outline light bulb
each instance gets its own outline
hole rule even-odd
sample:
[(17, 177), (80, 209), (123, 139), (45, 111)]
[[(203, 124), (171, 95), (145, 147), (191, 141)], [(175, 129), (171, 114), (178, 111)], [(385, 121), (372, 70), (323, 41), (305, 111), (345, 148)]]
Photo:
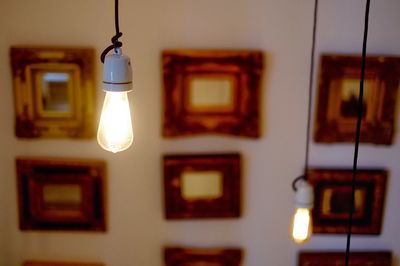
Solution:
[(97, 134), (97, 138), (98, 142), (103, 149), (116, 153), (129, 148), (133, 140), (133, 132), (127, 92), (113, 92), (107, 91), (104, 102)]
[(313, 206), (314, 197), (313, 190), (312, 186), (304, 178), (299, 181), (301, 181), (295, 189), (296, 191), (295, 199), (296, 207), (296, 211), (293, 218), (292, 228), (291, 235), (294, 241), (299, 244), (303, 243), (309, 239), (311, 235), (312, 231), (312, 227), (311, 210)]
[(295, 213), (294, 215), (292, 229), (292, 236), (293, 240), (297, 243), (302, 243), (308, 240), (311, 234), (311, 228), (312, 224), (311, 220), (310, 209), (304, 208), (297, 208)]
[(129, 57), (122, 54), (121, 48), (115, 48), (113, 54), (105, 56), (104, 60), (103, 77), (103, 86), (106, 93), (97, 134), (97, 138), (99, 145), (104, 149), (115, 153), (128, 149), (132, 143), (133, 139), (133, 134), (129, 103), (127, 94), (132, 88), (132, 71)]

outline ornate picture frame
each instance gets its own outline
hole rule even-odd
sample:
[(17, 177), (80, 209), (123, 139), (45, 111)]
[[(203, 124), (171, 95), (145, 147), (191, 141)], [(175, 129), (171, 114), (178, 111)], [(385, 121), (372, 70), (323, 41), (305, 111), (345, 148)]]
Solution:
[(61, 159), (47, 158), (20, 157), (16, 159), (18, 200), (19, 212), (19, 225), (21, 230), (66, 230), (89, 231), (106, 231), (105, 207), (106, 165), (104, 161), (96, 160)]
[(241, 249), (235, 248), (200, 249), (196, 248), (168, 247), (164, 249), (164, 256), (165, 266), (187, 265), (216, 266), (240, 266), (242, 261), (243, 253)]
[(165, 214), (166, 219), (216, 218), (232, 218), (239, 217), (241, 212), (241, 159), (240, 154), (227, 154), (169, 155), (165, 155), (163, 159), (164, 177), (164, 192)]
[[(348, 214), (350, 206), (351, 195), (352, 169), (310, 169), (308, 173), (308, 179), (310, 183), (314, 188), (314, 207), (312, 212), (313, 224), (313, 233), (318, 234), (346, 234), (348, 229)], [(381, 233), (386, 186), (388, 174), (386, 170), (380, 169), (359, 169), (357, 172), (355, 201), (352, 232), (354, 234), (360, 234), (377, 235)]]
[[(325, 251), (321, 252), (311, 251), (302, 251), (299, 253), (298, 266), (345, 266), (345, 253), (341, 252), (329, 252)], [(352, 250), (350, 257), (349, 262), (351, 266), (392, 266), (392, 253), (389, 251), (363, 251), (353, 252)]]
[(163, 52), (162, 59), (164, 90), (164, 106), (163, 137), (169, 137), (188, 136), (202, 134), (221, 134), (255, 138), (260, 137), (260, 96), (261, 78), (263, 70), (263, 55), (262, 51), (244, 50), (168, 50)]
[(94, 65), (95, 53), (93, 48), (13, 46), (10, 50), (14, 92), (15, 108), (15, 133), (18, 138), (90, 138), (94, 136), (95, 96), (95, 69)]
[[(360, 83), (360, 76), (361, 56), (326, 54), (321, 56), (320, 61), (320, 67), (318, 82), (318, 97), (316, 123), (314, 130), (314, 141), (322, 143), (347, 142), (354, 142), (357, 109), (357, 105)], [(361, 142), (382, 145), (389, 145), (393, 143), (395, 124), (396, 100), (400, 77), (400, 57), (382, 56), (367, 56), (364, 89), (364, 102), (363, 117), (361, 131)]]

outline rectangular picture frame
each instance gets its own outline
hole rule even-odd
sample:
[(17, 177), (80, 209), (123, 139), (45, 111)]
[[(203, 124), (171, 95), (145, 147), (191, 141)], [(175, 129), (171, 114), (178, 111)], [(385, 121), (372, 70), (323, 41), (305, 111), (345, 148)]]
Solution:
[[(314, 129), (314, 140), (319, 143), (337, 143), (344, 142), (350, 143), (354, 141), (357, 112), (357, 105), (360, 83), (360, 75), (361, 57), (353, 55), (325, 54), (320, 56), (320, 61), (318, 81), (318, 96), (316, 122)], [(392, 145), (395, 129), (396, 103), (400, 77), (400, 57), (388, 56), (367, 56), (364, 88), (363, 113), (360, 142), (365, 143), (369, 143), (379, 145)]]
[(165, 266), (188, 265), (218, 266), (240, 266), (242, 261), (243, 253), (241, 249), (237, 248), (212, 248), (208, 249), (204, 248), (192, 248), (172, 247), (168, 247), (164, 249), (164, 258)]
[(19, 225), (21, 230), (49, 230), (106, 231), (106, 226), (105, 202), (106, 198), (106, 164), (103, 160), (43, 158), (23, 157), (16, 158), (19, 217)]
[(165, 155), (163, 158), (165, 218), (170, 219), (216, 218), (232, 218), (239, 217), (241, 213), (241, 156), (237, 153), (231, 153), (229, 154), (200, 154), (190, 155), (186, 154), (172, 155)]
[(260, 137), (260, 91), (263, 68), (263, 52), (254, 50), (167, 50), (162, 53), (162, 62), (164, 90), (163, 97), (164, 113), (163, 129), (162, 133), (164, 137), (170, 137), (187, 136), (203, 134), (219, 134), (255, 138)]
[[(310, 169), (308, 172), (308, 179), (314, 190), (314, 207), (312, 211), (313, 225), (313, 233), (318, 234), (346, 234), (348, 229), (348, 216), (351, 199), (352, 169)], [(377, 235), (381, 233), (384, 209), (384, 202), (388, 172), (383, 169), (358, 169), (356, 179), (355, 203), (354, 208), (352, 234)]]
[(87, 47), (46, 47), (24, 46), (14, 46), (9, 49), (12, 72), (15, 107), (15, 133), (18, 138), (86, 138), (92, 138), (96, 134), (94, 129), (96, 98), (95, 87), (95, 49)]
[[(302, 251), (299, 253), (298, 266), (345, 266), (345, 252), (325, 251), (321, 252), (317, 251)], [(354, 266), (392, 266), (392, 253), (389, 251), (352, 251), (350, 255), (349, 265)]]

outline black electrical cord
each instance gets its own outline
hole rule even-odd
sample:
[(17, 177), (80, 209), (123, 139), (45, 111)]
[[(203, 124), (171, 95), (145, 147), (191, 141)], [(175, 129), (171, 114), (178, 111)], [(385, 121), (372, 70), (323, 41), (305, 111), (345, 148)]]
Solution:
[(109, 51), (110, 52), (113, 48), (114, 49), (121, 47), (122, 47), (122, 42), (119, 41), (119, 38), (123, 35), (121, 31), (120, 33), (119, 26), (119, 0), (115, 0), (115, 26), (116, 34), (111, 38), (112, 45), (108, 46), (102, 53), (100, 59), (101, 57), (101, 62), (104, 63), (105, 57)]
[(311, 121), (312, 103), (312, 93), (314, 73), (314, 66), (315, 50), (316, 38), (317, 24), (318, 4), (318, 0), (315, 0), (314, 6), (313, 27), (312, 43), (311, 52), (311, 60), (309, 78), (308, 104), (307, 120), (306, 139), (305, 159), (304, 166), (304, 175), (300, 176), (293, 180), (292, 185), (293, 191), (297, 191), (296, 185), (298, 181), (303, 180), (308, 180), (307, 176), (309, 156), (310, 136)]
[(352, 233), (353, 218), (355, 198), (356, 180), (357, 170), (358, 154), (360, 139), (361, 126), (363, 111), (363, 105), (364, 83), (365, 78), (366, 58), (367, 41), (368, 33), (369, 14), (370, 4), (370, 0), (367, 0), (366, 3), (365, 17), (364, 32), (363, 41), (362, 56), (361, 71), (360, 86), (358, 102), (358, 109), (356, 129), (355, 142), (354, 155), (352, 175), (352, 194), (349, 215), (347, 237), (346, 248), (345, 261), (345, 265), (347, 266), (349, 265), (351, 237)]
[(317, 19), (318, 5), (318, 0), (315, 0), (314, 9), (313, 30), (312, 42), (311, 55), (311, 60), (309, 78), (309, 82), (308, 103), (308, 117), (307, 121), (306, 142), (305, 161), (304, 166), (305, 164), (304, 174), (304, 178), (307, 179), (308, 163), (309, 159), (309, 155), (310, 137), (309, 139), (311, 124), (312, 100), (312, 94), (314, 71), (315, 46), (316, 42)]

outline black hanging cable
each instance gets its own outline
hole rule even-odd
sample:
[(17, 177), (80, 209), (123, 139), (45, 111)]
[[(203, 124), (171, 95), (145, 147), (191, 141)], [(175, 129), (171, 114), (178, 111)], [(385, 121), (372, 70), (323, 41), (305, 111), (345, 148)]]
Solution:
[(314, 71), (315, 46), (316, 42), (317, 17), (318, 5), (318, 0), (315, 0), (314, 12), (313, 29), (312, 45), (311, 54), (311, 60), (309, 78), (309, 82), (308, 103), (308, 113), (306, 137), (306, 142), (305, 161), (304, 166), (305, 164), (304, 175), (305, 179), (307, 179), (307, 171), (309, 158), (309, 154), (310, 138), (309, 139), (311, 125), (311, 121), (312, 101), (312, 94)]
[(314, 6), (313, 27), (312, 43), (311, 52), (311, 58), (309, 78), (308, 104), (307, 120), (306, 139), (305, 159), (304, 166), (304, 174), (298, 177), (293, 181), (292, 185), (293, 191), (297, 191), (296, 185), (298, 181), (303, 180), (307, 180), (307, 176), (309, 156), (309, 152), (310, 140), (309, 141), (311, 122), (312, 100), (312, 93), (314, 73), (314, 66), (315, 50), (316, 38), (317, 24), (318, 4), (318, 0), (315, 0)]
[(115, 0), (115, 22), (116, 34), (119, 34), (120, 33), (119, 28), (119, 0)]
[(101, 57), (101, 62), (104, 63), (105, 55), (106, 57), (107, 53), (114, 49), (121, 47), (122, 47), (122, 42), (119, 41), (119, 38), (123, 35), (121, 31), (120, 33), (119, 26), (119, 0), (115, 0), (115, 26), (116, 34), (111, 38), (112, 45), (109, 46), (102, 52)]
[(358, 158), (358, 154), (360, 139), (361, 126), (363, 111), (364, 82), (365, 78), (366, 58), (367, 41), (368, 33), (369, 12), (370, 6), (370, 0), (366, 0), (365, 20), (364, 29), (363, 44), (362, 53), (361, 74), (359, 95), (358, 102), (358, 109), (356, 129), (355, 142), (354, 155), (352, 175), (352, 192), (348, 223), (347, 240), (346, 244), (345, 265), (347, 266), (349, 265), (351, 237), (352, 233), (353, 218), (355, 198), (356, 181), (357, 169)]

